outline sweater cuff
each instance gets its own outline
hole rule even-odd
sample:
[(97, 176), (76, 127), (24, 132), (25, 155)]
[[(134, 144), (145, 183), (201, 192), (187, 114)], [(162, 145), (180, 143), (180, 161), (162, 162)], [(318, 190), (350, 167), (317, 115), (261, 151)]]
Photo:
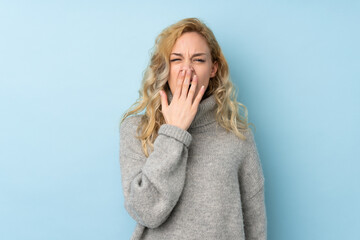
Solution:
[(169, 124), (162, 124), (159, 129), (158, 134), (162, 134), (167, 136), (172, 137), (179, 141), (183, 143), (188, 147), (189, 147), (192, 140), (192, 138), (191, 134), (187, 131), (176, 126)]

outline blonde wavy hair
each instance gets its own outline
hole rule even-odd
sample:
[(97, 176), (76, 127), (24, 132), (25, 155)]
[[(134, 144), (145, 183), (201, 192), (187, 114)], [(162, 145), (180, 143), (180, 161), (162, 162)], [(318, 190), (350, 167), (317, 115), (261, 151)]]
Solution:
[[(196, 32), (202, 35), (206, 40), (210, 50), (212, 62), (218, 62), (218, 69), (214, 78), (210, 78), (208, 88), (204, 94), (203, 99), (214, 93), (217, 105), (216, 116), (216, 121), (228, 131), (232, 132), (238, 137), (244, 140), (247, 139), (242, 132), (248, 129), (252, 123), (248, 123), (248, 115), (247, 108), (243, 104), (236, 101), (236, 91), (230, 79), (228, 64), (216, 39), (213, 33), (202, 21), (197, 18), (185, 18), (167, 27), (156, 37), (151, 56), (151, 60), (144, 73), (138, 99), (123, 115), (120, 124), (130, 115), (134, 115), (145, 109), (145, 113), (141, 116), (141, 121), (137, 129), (138, 136), (135, 136), (141, 140), (142, 150), (147, 158), (150, 153), (148, 147), (153, 152), (153, 143), (158, 135), (158, 131), (161, 125), (166, 123), (161, 111), (161, 98), (159, 90), (170, 91), (168, 83), (170, 68), (170, 57), (171, 51), (176, 41), (183, 33), (190, 32)], [(241, 113), (238, 107), (240, 107)]]

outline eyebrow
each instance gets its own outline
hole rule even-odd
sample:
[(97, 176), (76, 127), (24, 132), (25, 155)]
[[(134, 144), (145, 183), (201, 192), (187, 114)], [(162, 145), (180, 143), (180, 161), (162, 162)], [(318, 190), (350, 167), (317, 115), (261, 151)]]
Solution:
[[(205, 53), (196, 53), (191, 56), (193, 57), (204, 55), (208, 55)], [(171, 55), (175, 55), (183, 57), (184, 56), (180, 53), (171, 53)]]

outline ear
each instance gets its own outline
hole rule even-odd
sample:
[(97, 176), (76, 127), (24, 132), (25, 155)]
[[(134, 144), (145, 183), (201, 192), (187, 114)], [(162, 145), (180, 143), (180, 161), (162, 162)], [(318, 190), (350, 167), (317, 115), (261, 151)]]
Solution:
[(215, 77), (218, 67), (218, 63), (219, 62), (215, 61), (212, 66), (211, 73), (210, 77), (213, 78), (211, 77)]

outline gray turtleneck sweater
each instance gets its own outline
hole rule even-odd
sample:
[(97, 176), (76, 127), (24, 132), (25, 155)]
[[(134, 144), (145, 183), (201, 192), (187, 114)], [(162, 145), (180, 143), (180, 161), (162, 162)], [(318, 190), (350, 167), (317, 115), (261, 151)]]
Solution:
[[(242, 140), (232, 133), (227, 131), (216, 122), (215, 118), (216, 102), (213, 94), (200, 102), (196, 116), (187, 131), (173, 125), (167, 124), (161, 125), (154, 143), (154, 150), (147, 159), (141, 149), (141, 142), (135, 137), (137, 127), (140, 121), (140, 115), (127, 117), (120, 127), (120, 164), (122, 184), (126, 210), (137, 223), (131, 239), (136, 240), (217, 240), (266, 239), (267, 231), (267, 223), (264, 196), (264, 178), (260, 160), (253, 134), (250, 129), (243, 132), (247, 140)], [(172, 97), (170, 93), (169, 104)]]

